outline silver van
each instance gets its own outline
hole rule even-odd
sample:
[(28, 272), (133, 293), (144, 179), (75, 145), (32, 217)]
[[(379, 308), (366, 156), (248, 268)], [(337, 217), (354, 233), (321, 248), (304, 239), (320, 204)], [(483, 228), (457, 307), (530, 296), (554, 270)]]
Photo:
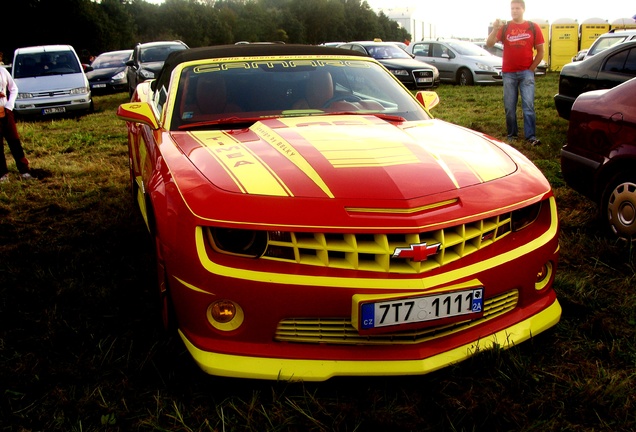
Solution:
[(21, 48), (15, 49), (12, 68), (12, 76), (18, 87), (18, 94), (14, 110), (16, 114), (25, 116), (34, 115), (48, 116), (57, 114), (93, 112), (93, 104), (89, 84), (79, 59), (73, 47), (69, 45), (47, 45)]

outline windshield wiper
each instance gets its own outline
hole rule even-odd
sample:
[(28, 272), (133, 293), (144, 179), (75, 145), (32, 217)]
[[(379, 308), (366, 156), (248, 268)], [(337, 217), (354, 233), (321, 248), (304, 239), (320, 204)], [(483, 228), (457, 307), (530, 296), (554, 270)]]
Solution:
[(234, 116), (230, 117), (212, 120), (192, 123), (184, 124), (179, 126), (178, 129), (183, 130), (203, 127), (210, 126), (215, 126), (229, 124), (245, 124), (243, 123), (251, 124), (263, 119), (263, 117), (240, 117)]

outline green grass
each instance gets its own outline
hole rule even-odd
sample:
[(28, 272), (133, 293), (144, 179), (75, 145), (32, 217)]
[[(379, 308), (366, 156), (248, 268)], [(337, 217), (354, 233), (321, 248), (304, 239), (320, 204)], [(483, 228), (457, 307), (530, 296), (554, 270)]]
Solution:
[[(210, 377), (199, 371), (178, 339), (162, 334), (155, 305), (151, 262), (145, 228), (130, 200), (125, 126), (114, 116), (117, 105), (126, 101), (127, 94), (96, 97), (96, 113), (82, 118), (18, 123), (25, 149), (39, 181), (21, 182), (5, 145), (13, 181), (0, 185), (0, 431), (403, 431), (440, 430), (455, 431), (631, 431), (636, 429), (636, 272), (633, 248), (605, 236), (597, 221), (595, 205), (565, 186), (559, 169), (559, 152), (566, 139), (567, 122), (557, 116), (552, 98), (557, 90), (557, 73), (537, 80), (538, 135), (544, 144), (533, 149), (520, 142), (515, 146), (538, 165), (554, 187), (561, 224), (561, 259), (555, 287), (564, 311), (561, 322), (548, 332), (507, 351), (493, 350), (429, 375), (414, 377), (336, 378), (323, 383), (268, 382)], [(444, 85), (437, 90), (442, 101), (433, 114), (499, 138), (505, 137), (501, 87), (459, 87)]]

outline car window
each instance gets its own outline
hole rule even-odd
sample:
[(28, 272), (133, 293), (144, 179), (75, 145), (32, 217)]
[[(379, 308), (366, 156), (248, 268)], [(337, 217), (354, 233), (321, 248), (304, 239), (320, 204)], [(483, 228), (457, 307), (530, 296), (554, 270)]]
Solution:
[(261, 118), (302, 116), (338, 112), (365, 112), (399, 116), (409, 120), (427, 120), (428, 115), (385, 69), (374, 62), (349, 60), (335, 60), (330, 62), (314, 61), (271, 61), (260, 63), (245, 63), (234, 61), (194, 65), (183, 68), (180, 75), (171, 129), (181, 129), (218, 122), (220, 126), (225, 120), (253, 122)]
[(448, 47), (445, 46), (440, 44), (432, 44), (432, 49), (433, 49), (432, 53), (432, 57), (434, 57), (441, 58), (445, 53), (445, 55), (449, 55), (449, 51)]
[(588, 51), (587, 55), (590, 56), (594, 55), (616, 44), (624, 42), (627, 38), (627, 35), (622, 35), (618, 34), (614, 36), (604, 37), (600, 37), (592, 46)]
[(144, 48), (142, 48), (140, 55), (140, 62), (142, 63), (161, 62), (165, 61), (168, 56), (171, 52), (181, 50), (186, 48), (178, 45), (171, 45), (169, 46), (159, 46)]
[(76, 57), (72, 51), (47, 51), (47, 52), (23, 54), (18, 54), (14, 62), (14, 78), (35, 77), (39, 76), (71, 74), (81, 72), (80, 65)]
[(374, 46), (367, 46), (366, 49), (371, 56), (376, 59), (382, 60), (383, 59), (405, 59), (412, 58), (403, 50), (395, 45), (376, 45)]
[(630, 49), (621, 51), (609, 57), (603, 66), (602, 70), (608, 72), (619, 73), (631, 75), (636, 75), (636, 49)]
[(356, 51), (362, 53), (366, 55), (370, 55), (367, 52), (363, 47), (355, 45), (352, 45), (350, 48), (354, 51)]
[(421, 43), (423, 44), (417, 44), (413, 46), (412, 53), (417, 56), (423, 56), (428, 57), (429, 55), (429, 47), (430, 45), (426, 43)]

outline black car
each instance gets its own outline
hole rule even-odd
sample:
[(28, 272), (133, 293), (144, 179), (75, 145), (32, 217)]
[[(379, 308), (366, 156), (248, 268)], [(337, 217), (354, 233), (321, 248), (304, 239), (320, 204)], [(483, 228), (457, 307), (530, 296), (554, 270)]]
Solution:
[(564, 179), (569, 186), (598, 203), (602, 222), (617, 237), (636, 242), (636, 96), (636, 77), (611, 89), (587, 92), (576, 99), (570, 114), (567, 143), (561, 150), (561, 166)]
[(146, 80), (154, 79), (162, 67), (165, 60), (171, 52), (188, 49), (187, 45), (180, 41), (160, 41), (138, 44), (134, 48), (132, 56), (126, 63), (127, 68), (126, 74), (129, 93), (131, 97), (138, 84)]
[(126, 63), (130, 58), (133, 50), (121, 50), (117, 51), (112, 51), (103, 53), (96, 57), (91, 63), (92, 70), (85, 72), (93, 93), (103, 93), (123, 91), (127, 90), (126, 67)]
[(424, 62), (416, 60), (409, 54), (394, 43), (386, 42), (381, 42), (369, 41), (367, 42), (351, 42), (339, 45), (339, 48), (348, 49), (363, 53), (374, 58), (383, 65), (404, 84), (407, 88), (414, 89), (433, 88), (439, 86), (439, 72), (436, 67)]
[(556, 108), (562, 118), (569, 119), (571, 108), (576, 98), (581, 94), (589, 91), (612, 88), (636, 76), (636, 41), (617, 44), (597, 54), (582, 61), (566, 64), (562, 69), (560, 73), (558, 93), (554, 97)]

